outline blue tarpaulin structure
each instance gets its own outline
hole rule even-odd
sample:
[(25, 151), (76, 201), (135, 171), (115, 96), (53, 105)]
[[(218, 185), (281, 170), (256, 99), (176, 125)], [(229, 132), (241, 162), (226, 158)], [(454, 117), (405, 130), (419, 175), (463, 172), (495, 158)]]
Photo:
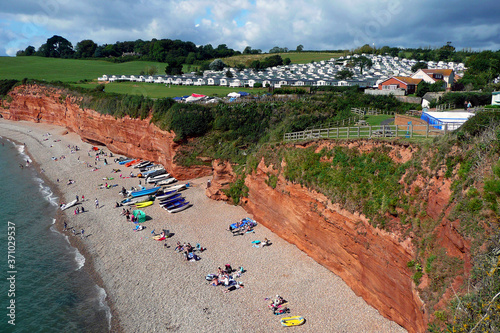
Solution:
[(237, 93), (241, 95), (239, 96), (246, 96), (251, 95), (249, 93), (240, 91), (240, 92)]
[(474, 116), (474, 113), (466, 112), (423, 112), (421, 118), (423, 120), (436, 129), (444, 130), (446, 125), (447, 130), (454, 130), (460, 127), (464, 123), (471, 117)]

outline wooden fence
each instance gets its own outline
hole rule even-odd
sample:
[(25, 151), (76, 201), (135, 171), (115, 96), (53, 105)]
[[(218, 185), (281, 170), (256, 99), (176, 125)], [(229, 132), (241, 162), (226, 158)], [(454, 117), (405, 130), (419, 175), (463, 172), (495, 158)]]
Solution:
[(427, 124), (423, 125), (389, 125), (367, 126), (342, 127), (330, 128), (314, 129), (297, 132), (285, 133), (283, 141), (292, 141), (314, 139), (339, 139), (372, 138), (389, 138), (393, 137), (404, 138), (428, 138), (446, 134), (454, 124), (443, 123), (438, 125), (431, 125)]
[(357, 114), (361, 116), (368, 115), (383, 115), (381, 114), (393, 115), (396, 113), (392, 111), (383, 111), (379, 109), (369, 108), (351, 108), (351, 112)]

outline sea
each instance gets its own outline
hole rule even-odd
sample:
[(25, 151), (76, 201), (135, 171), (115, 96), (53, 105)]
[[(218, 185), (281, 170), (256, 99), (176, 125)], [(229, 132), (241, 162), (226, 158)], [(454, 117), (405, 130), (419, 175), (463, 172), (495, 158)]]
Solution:
[(111, 327), (111, 312), (106, 300), (106, 293), (92, 278), (90, 270), (85, 266), (85, 258), (76, 248), (71, 246), (68, 237), (58, 231), (55, 227), (58, 199), (33, 165), (27, 166), (27, 161), (31, 161), (22, 146), (0, 136), (0, 324), (0, 332), (109, 332)]

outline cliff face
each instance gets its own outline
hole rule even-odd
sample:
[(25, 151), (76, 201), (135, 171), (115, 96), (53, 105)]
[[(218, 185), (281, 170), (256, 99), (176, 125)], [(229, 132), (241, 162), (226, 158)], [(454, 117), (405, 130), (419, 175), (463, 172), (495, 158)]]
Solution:
[[(386, 317), (398, 323), (411, 332), (424, 332), (427, 326), (428, 314), (412, 280), (412, 273), (406, 266), (415, 256), (411, 235), (404, 238), (396, 232), (391, 233), (372, 227), (363, 215), (348, 212), (333, 204), (323, 195), (289, 182), (279, 174), (275, 189), (268, 185), (269, 174), (278, 174), (272, 166), (266, 167), (265, 161), (261, 161), (256, 170), (246, 177), (245, 183), (249, 190), (248, 198), (243, 198), (243, 207), (261, 223), (300, 249), (339, 276), (359, 295)], [(63, 126), (76, 133), (89, 142), (105, 145), (115, 153), (161, 162), (177, 179), (186, 179), (213, 174), (212, 185), (206, 190), (207, 196), (217, 200), (228, 200), (222, 190), (236, 179), (229, 162), (213, 161), (213, 170), (209, 167), (181, 168), (174, 163), (174, 157), (178, 147), (174, 140), (175, 133), (162, 131), (147, 120), (125, 118), (119, 119), (101, 114), (89, 109), (80, 109), (74, 98), (63, 96), (60, 90), (36, 86), (18, 87), (8, 94), (13, 98), (10, 102), (4, 101), (0, 113), (6, 119), (42, 122)], [(404, 187), (407, 193), (417, 192), (417, 188), (426, 190), (427, 214), (433, 218), (441, 220), (434, 233), (448, 254), (464, 260), (466, 266), (470, 265), (468, 256), (470, 245), (457, 233), (458, 221), (446, 220), (450, 207), (446, 208), (450, 197), (450, 181), (438, 174), (429, 179), (417, 179), (411, 187)], [(385, 142), (384, 146), (389, 148), (389, 156), (398, 163), (403, 163), (412, 158), (414, 148), (408, 145), (398, 145)], [(366, 152), (378, 145), (372, 141), (341, 141), (340, 145)], [(318, 146), (318, 150), (325, 146), (331, 147), (332, 143), (325, 142)], [(454, 284), (455, 289), (462, 281), (458, 277)], [(294, 148), (303, 148), (309, 145), (305, 144)], [(444, 296), (451, 297), (451, 291)], [(387, 219), (397, 219), (389, 215)]]
[(349, 213), (330, 203), (324, 195), (310, 191), (297, 184), (292, 184), (279, 175), (275, 190), (266, 184), (267, 174), (275, 172), (262, 161), (255, 172), (248, 176), (245, 182), (249, 189), (249, 194), (244, 206), (258, 221), (305, 252), (314, 259), (338, 275), (352, 288), (354, 292), (380, 311), (383, 315), (403, 326), (411, 332), (425, 332), (424, 306), (417, 294), (411, 278), (412, 274), (407, 267), (407, 263), (413, 258), (411, 239), (399, 240), (397, 236), (371, 226), (362, 215)]
[[(407, 267), (407, 263), (415, 258), (412, 233), (405, 238), (396, 231), (392, 233), (373, 227), (363, 215), (346, 211), (334, 204), (325, 196), (288, 181), (282, 177), (272, 165), (268, 166), (263, 159), (255, 171), (246, 177), (245, 183), (249, 190), (248, 197), (242, 199), (244, 208), (255, 217), (257, 221), (302, 250), (314, 259), (338, 275), (360, 296), (377, 309), (383, 315), (401, 325), (411, 332), (425, 332), (430, 315), (419, 295), (412, 278), (414, 272)], [(442, 219), (434, 231), (439, 243), (449, 255), (462, 259), (466, 272), (470, 267), (469, 255), (470, 245), (458, 232), (458, 221), (452, 222), (446, 219), (450, 210), (448, 204), (451, 193), (450, 187), (451, 182), (438, 174), (428, 179), (417, 179), (411, 187), (406, 187), (405, 191), (412, 193), (417, 191), (417, 187), (426, 192), (427, 214), (437, 220)], [(388, 154), (396, 163), (404, 163), (412, 158), (415, 148), (407, 144), (401, 145), (384, 142), (383, 146), (389, 149)], [(220, 165), (214, 168), (214, 187), (220, 189), (219, 179), (225, 182), (235, 177), (228, 165)], [(342, 141), (337, 144), (367, 152), (380, 145), (371, 141)], [(275, 189), (268, 185), (270, 174), (279, 176)], [(331, 149), (335, 144), (324, 142), (319, 144), (315, 143), (318, 152), (324, 147)], [(443, 297), (440, 306), (444, 305), (453, 294), (449, 289)], [(458, 289), (463, 280), (458, 276), (453, 283), (453, 288)], [(397, 217), (387, 216), (388, 220), (393, 220), (393, 225), (398, 225)], [(292, 147), (296, 150), (311, 145), (306, 143)], [(206, 191), (209, 196), (216, 191)], [(423, 281), (419, 288), (426, 287)]]
[(36, 86), (19, 86), (8, 94), (13, 98), (10, 103), (4, 102), (4, 108), (0, 108), (0, 113), (5, 119), (14, 120), (23, 120), (48, 123), (65, 127), (70, 130), (80, 135), (82, 139), (91, 143), (105, 145), (114, 153), (154, 161), (163, 165), (177, 179), (190, 179), (210, 174), (210, 167), (203, 166), (186, 169), (175, 164), (174, 157), (178, 146), (174, 141), (175, 133), (161, 130), (147, 119), (143, 120), (126, 117), (117, 119), (108, 115), (103, 115), (93, 110), (80, 108), (76, 102), (75, 98), (66, 96), (58, 89)]

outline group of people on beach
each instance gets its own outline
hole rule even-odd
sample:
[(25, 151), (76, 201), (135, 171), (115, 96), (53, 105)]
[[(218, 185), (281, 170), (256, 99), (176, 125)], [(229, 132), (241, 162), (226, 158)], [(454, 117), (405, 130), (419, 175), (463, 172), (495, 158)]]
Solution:
[(196, 244), (196, 247), (194, 247), (189, 243), (183, 243), (182, 245), (180, 241), (178, 241), (174, 250), (175, 251), (183, 254), (187, 262), (188, 261), (196, 261), (200, 259), (194, 252), (197, 251), (202, 252), (206, 249), (199, 244)]
[(230, 264), (225, 264), (224, 268), (218, 267), (217, 270), (217, 274), (210, 274), (205, 278), (210, 281), (212, 286), (217, 286), (222, 285), (228, 287), (224, 292), (228, 292), (236, 290), (244, 287), (243, 283), (235, 280), (236, 278), (240, 277), (246, 271), (240, 266), (238, 270), (234, 270)]

